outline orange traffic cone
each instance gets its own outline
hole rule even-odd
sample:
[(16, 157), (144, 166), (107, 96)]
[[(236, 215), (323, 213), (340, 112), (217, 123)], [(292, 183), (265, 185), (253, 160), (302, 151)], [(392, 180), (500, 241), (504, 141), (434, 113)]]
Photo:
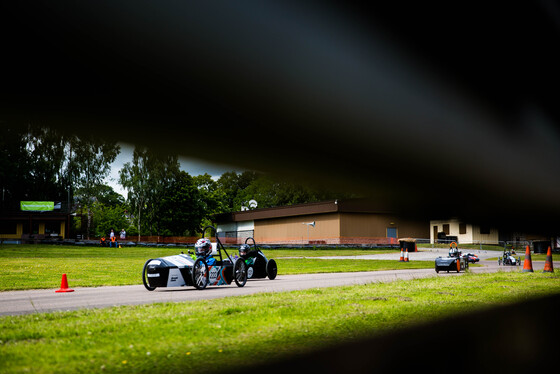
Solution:
[(415, 242), (415, 252), (418, 252), (417, 248), (417, 244)]
[(529, 245), (527, 245), (526, 250), (525, 257), (524, 261), (523, 272), (533, 272), (533, 269), (531, 257), (531, 253)]
[(55, 291), (56, 292), (71, 292), (75, 291), (73, 289), (69, 289), (68, 286), (67, 278), (66, 274), (63, 274), (62, 276), (61, 287), (60, 289)]
[(551, 249), (550, 245), (548, 248), (547, 255), (543, 272), (554, 272), (553, 265)]
[(404, 261), (404, 255), (403, 248), (401, 248), (401, 252), (399, 261), (402, 262)]
[(404, 262), (409, 262), (409, 256), (408, 249), (406, 249), (404, 260)]

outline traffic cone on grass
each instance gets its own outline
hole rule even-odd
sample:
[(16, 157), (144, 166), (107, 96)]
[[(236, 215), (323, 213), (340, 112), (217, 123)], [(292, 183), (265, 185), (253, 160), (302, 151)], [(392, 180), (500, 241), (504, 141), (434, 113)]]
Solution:
[(401, 252), (399, 262), (403, 262), (404, 260), (404, 255), (403, 248), (401, 248)]
[(404, 262), (409, 262), (409, 256), (408, 249), (406, 249), (405, 253)]
[(524, 260), (523, 272), (533, 272), (533, 268), (532, 264), (530, 248), (528, 244), (526, 247), (525, 259)]
[(550, 245), (548, 248), (547, 255), (543, 272), (550, 272), (550, 273), (554, 272), (553, 265), (551, 249)]
[(61, 292), (73, 292), (74, 290), (68, 288), (68, 283), (66, 274), (62, 274), (61, 289), (54, 291), (58, 293)]

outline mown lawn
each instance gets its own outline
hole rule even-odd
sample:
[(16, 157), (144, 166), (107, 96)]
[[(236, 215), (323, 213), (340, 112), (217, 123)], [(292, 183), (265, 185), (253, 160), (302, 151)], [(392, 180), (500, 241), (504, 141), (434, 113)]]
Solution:
[[(177, 254), (188, 249), (159, 247), (152, 248), (140, 247), (110, 248), (42, 245), (0, 245), (0, 259), (2, 263), (0, 270), (0, 291), (32, 289), (59, 288), (62, 275), (66, 273), (70, 287), (91, 287), (141, 284), (141, 272), (144, 264), (148, 259)], [(267, 258), (273, 258), (277, 261), (279, 274), (319, 273), (324, 272), (345, 272), (428, 268), (433, 267), (433, 263), (420, 261), (403, 263), (403, 262), (383, 260), (350, 260), (346, 259), (328, 260), (313, 258), (319, 256), (355, 255), (388, 252), (375, 250), (349, 249), (335, 250), (331, 249), (319, 250), (307, 249), (299, 250), (287, 249), (263, 250)], [(230, 255), (236, 254), (236, 249), (230, 249)]]
[(289, 356), (309, 350), (354, 339), (366, 335), (370, 336), (451, 315), (455, 315), (495, 305), (505, 304), (560, 292), (560, 279), (557, 273), (500, 272), (491, 274), (466, 273), (460, 276), (442, 277), (280, 293), (266, 293), (240, 297), (191, 302), (157, 304), (5, 317), (0, 317), (0, 372), (5, 373), (125, 373), (212, 372), (234, 367), (240, 369), (247, 365)]

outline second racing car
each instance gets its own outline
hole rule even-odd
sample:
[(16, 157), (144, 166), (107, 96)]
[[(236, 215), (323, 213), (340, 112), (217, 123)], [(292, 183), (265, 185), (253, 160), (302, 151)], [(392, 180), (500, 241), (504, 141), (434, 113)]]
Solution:
[[(274, 259), (267, 259), (264, 254), (257, 245), (254, 238), (250, 237), (245, 240), (245, 244), (241, 245), (239, 249), (239, 256), (244, 260), (247, 267), (247, 276), (249, 279), (254, 278), (263, 278), (267, 277), (271, 280), (275, 279), (277, 274), (277, 265)], [(250, 240), (252, 240), (252, 246), (247, 243)]]

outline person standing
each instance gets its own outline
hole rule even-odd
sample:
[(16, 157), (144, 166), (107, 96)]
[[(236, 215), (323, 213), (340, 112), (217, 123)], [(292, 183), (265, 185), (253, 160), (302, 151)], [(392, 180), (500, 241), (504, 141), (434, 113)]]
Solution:
[(111, 228), (109, 238), (109, 246), (112, 247), (117, 247), (116, 237), (115, 234), (114, 229)]
[(124, 228), (123, 228), (120, 233), (120, 238), (121, 240), (125, 240), (126, 238), (126, 233)]

